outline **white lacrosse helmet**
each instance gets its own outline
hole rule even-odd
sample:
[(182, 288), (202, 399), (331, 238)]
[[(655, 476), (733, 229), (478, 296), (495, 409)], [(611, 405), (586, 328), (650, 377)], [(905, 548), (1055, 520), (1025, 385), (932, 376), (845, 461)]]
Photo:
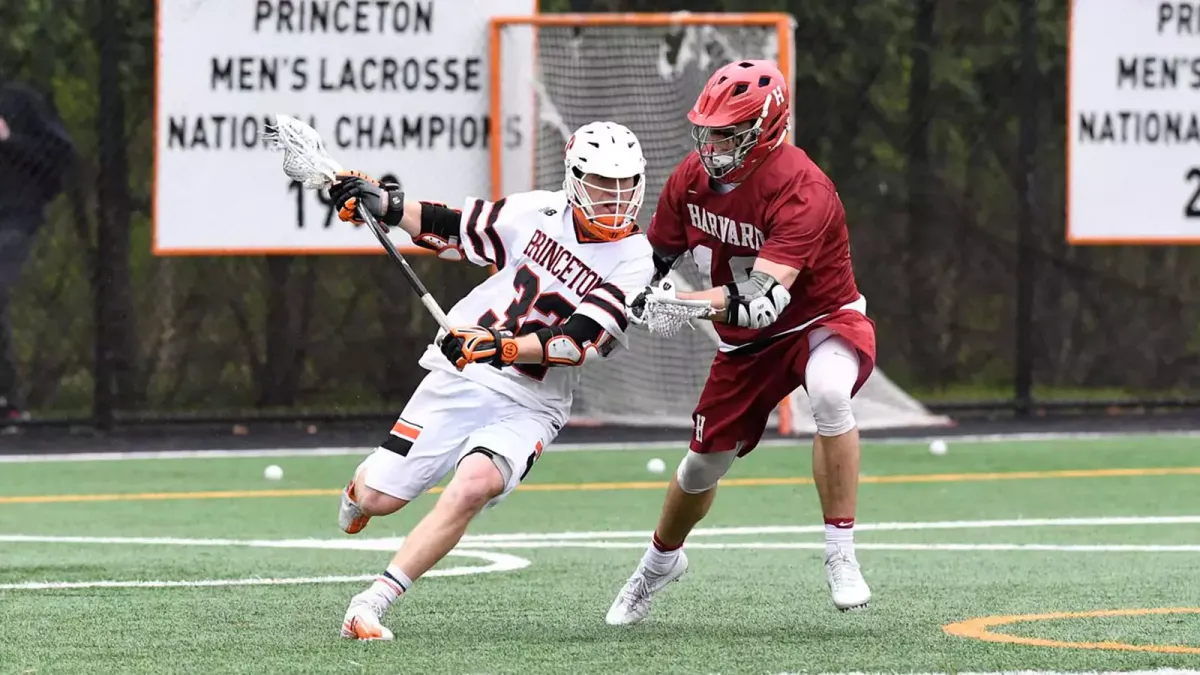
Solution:
[(565, 150), (565, 176), (563, 187), (581, 230), (590, 237), (602, 241), (619, 240), (633, 231), (644, 198), (646, 162), (638, 139), (627, 127), (613, 122), (593, 122), (579, 128), (567, 142)]

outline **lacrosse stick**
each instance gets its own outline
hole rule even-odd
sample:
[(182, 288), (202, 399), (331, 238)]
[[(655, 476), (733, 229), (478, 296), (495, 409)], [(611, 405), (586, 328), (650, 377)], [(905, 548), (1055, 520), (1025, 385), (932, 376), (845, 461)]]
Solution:
[[(283, 171), (290, 178), (302, 184), (303, 188), (316, 190), (325, 189), (331, 185), (342, 168), (328, 153), (318, 132), (307, 124), (292, 116), (275, 114), (276, 125), (269, 127), (263, 138), (268, 148), (283, 151)], [(359, 216), (369, 227), (391, 258), (400, 268), (407, 281), (420, 297), (422, 303), (441, 327), (448, 332), (452, 329), (445, 313), (392, 242), (374, 216), (365, 209), (360, 200), (356, 209)]]
[(685, 325), (694, 330), (695, 326), (691, 323), (691, 319), (702, 319), (712, 317), (716, 312), (709, 301), (680, 299), (676, 295), (679, 285), (674, 279), (666, 278), (661, 281), (657, 287), (659, 292), (648, 293), (645, 298), (645, 306), (642, 315), (642, 322), (651, 333), (665, 337), (672, 337)]
[(660, 335), (664, 337), (672, 337), (685, 325), (693, 329), (695, 328), (691, 323), (691, 319), (702, 319), (710, 317), (716, 312), (709, 301), (703, 300), (688, 300), (665, 298), (651, 296), (646, 299), (644, 319), (646, 325), (653, 334)]

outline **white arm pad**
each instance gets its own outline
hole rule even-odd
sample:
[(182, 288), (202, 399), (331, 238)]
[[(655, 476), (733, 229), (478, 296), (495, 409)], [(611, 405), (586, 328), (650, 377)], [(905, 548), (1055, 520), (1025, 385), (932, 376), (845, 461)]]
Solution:
[(746, 281), (726, 285), (728, 323), (752, 329), (760, 329), (772, 324), (777, 320), (791, 300), (790, 294), (775, 278), (764, 272), (753, 270)]
[(583, 364), (591, 349), (606, 357), (616, 346), (612, 337), (595, 321), (586, 315), (576, 314), (570, 316), (564, 323), (558, 326), (541, 329), (535, 332), (542, 344), (543, 350), (543, 365), (552, 366), (579, 366)]

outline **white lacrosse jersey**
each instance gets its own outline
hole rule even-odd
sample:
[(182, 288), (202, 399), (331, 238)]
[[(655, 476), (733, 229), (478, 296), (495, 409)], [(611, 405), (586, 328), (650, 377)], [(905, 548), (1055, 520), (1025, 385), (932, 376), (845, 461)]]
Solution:
[[(583, 314), (597, 322), (619, 345), (627, 347), (625, 299), (631, 299), (651, 282), (654, 271), (651, 248), (644, 233), (639, 232), (613, 242), (581, 241), (564, 192), (536, 191), (511, 195), (496, 202), (467, 198), (462, 213), (459, 244), (468, 260), (480, 266), (495, 265), (498, 270), (448, 311), (450, 325), (504, 327), (519, 336), (561, 323), (574, 313)], [(428, 370), (451, 371), (506, 395), (525, 406), (552, 414), (562, 425), (567, 422), (574, 390), (582, 377), (579, 367), (518, 364), (500, 369), (485, 363), (471, 363), (459, 373), (436, 345), (444, 331), (440, 332), (418, 363)], [(611, 357), (589, 348), (586, 360)]]

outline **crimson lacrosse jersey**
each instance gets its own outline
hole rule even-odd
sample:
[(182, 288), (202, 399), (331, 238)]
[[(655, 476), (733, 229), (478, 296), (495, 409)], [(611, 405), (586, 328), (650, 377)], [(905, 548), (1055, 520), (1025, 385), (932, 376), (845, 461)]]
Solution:
[[(584, 314), (598, 323), (605, 332), (594, 349), (588, 349), (587, 359), (605, 358), (615, 346), (627, 344), (626, 296), (633, 297), (650, 283), (654, 269), (650, 246), (644, 234), (637, 233), (616, 241), (597, 242), (580, 238), (564, 192), (537, 191), (517, 194), (493, 202), (467, 198), (462, 211), (458, 243), (468, 260), (480, 266), (495, 265), (498, 270), (453, 306), (447, 313), (450, 325), (502, 327), (519, 336), (564, 322), (573, 314)], [(418, 362), (427, 369), (453, 372), (507, 395), (528, 408), (550, 412), (564, 425), (568, 417), (574, 390), (582, 376), (579, 367), (549, 367), (533, 364), (518, 364), (500, 369), (481, 363), (468, 364), (460, 374), (433, 343)]]
[(757, 257), (801, 270), (790, 289), (791, 301), (775, 324), (756, 330), (718, 322), (714, 324), (725, 351), (798, 329), (860, 299), (852, 269), (844, 208), (833, 183), (800, 147), (783, 144), (741, 184), (727, 193), (715, 190), (696, 153), (691, 153), (671, 174), (660, 196), (648, 233), (653, 248), (663, 254), (678, 255), (689, 251), (706, 285), (713, 287), (747, 279)]

